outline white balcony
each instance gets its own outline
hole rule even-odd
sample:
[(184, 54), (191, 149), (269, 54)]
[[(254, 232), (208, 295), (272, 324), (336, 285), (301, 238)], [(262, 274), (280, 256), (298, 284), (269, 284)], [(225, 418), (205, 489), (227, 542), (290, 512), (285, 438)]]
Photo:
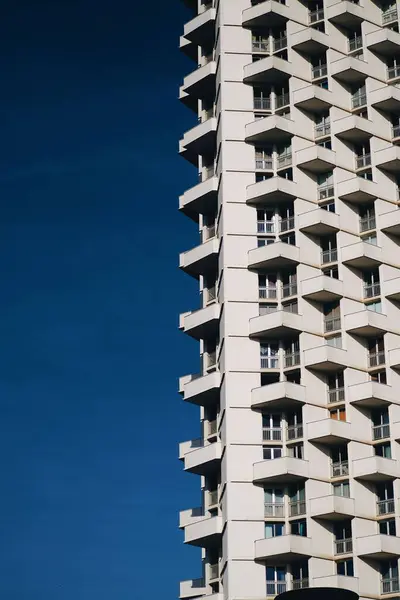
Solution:
[(374, 153), (375, 165), (380, 168), (387, 171), (396, 173), (400, 172), (400, 146), (390, 146), (390, 147), (380, 150)]
[(358, 556), (367, 557), (370, 559), (383, 560), (397, 558), (400, 556), (400, 537), (388, 535), (375, 534), (356, 538), (356, 549)]
[(296, 188), (297, 184), (293, 181), (276, 176), (254, 184), (249, 185), (247, 188), (247, 203), (252, 204), (256, 204), (260, 203), (265, 204), (274, 204), (284, 203), (297, 197)]
[(398, 478), (398, 470), (396, 461), (394, 460), (378, 456), (371, 456), (352, 461), (353, 477), (357, 479), (369, 481), (375, 481), (390, 480)]
[(360, 269), (373, 268), (379, 266), (382, 262), (382, 248), (367, 242), (360, 241), (350, 245), (342, 247), (342, 262), (348, 266)]
[(250, 336), (265, 339), (269, 338), (278, 339), (284, 338), (303, 331), (303, 319), (301, 315), (282, 310), (277, 311), (250, 319)]
[[(197, 509), (191, 509), (188, 511), (182, 511), (180, 514), (180, 527), (184, 529), (184, 543), (190, 544), (195, 546), (204, 547), (208, 547), (217, 543), (221, 536), (222, 530), (222, 517), (218, 516), (209, 516), (207, 515), (197, 516)], [(194, 511), (194, 516), (191, 517), (186, 515)]]
[(391, 235), (400, 236), (400, 209), (396, 209), (389, 212), (382, 214), (379, 218), (379, 223), (382, 231)]
[(216, 61), (210, 61), (189, 74), (184, 78), (183, 83), (180, 89), (180, 99), (185, 103), (191, 103), (190, 107), (197, 112), (197, 99), (203, 98), (211, 101), (215, 92), (216, 68)]
[[(332, 62), (330, 66), (331, 71), (331, 75), (340, 81), (347, 83), (354, 83), (364, 81), (366, 77), (371, 76), (371, 66), (366, 62), (351, 56), (346, 56)], [(343, 3), (337, 3), (338, 5)]]
[(352, 518), (355, 516), (355, 511), (354, 500), (355, 499), (341, 496), (329, 495), (310, 499), (310, 516), (315, 518), (331, 520), (340, 520)]
[(400, 44), (400, 34), (392, 29), (383, 28), (369, 33), (365, 36), (366, 46), (369, 50), (384, 56), (394, 56), (398, 53), (398, 49)]
[(291, 35), (291, 47), (297, 51), (307, 55), (323, 53), (329, 46), (329, 36), (326, 34), (314, 28), (307, 27), (296, 32)]
[(367, 140), (373, 136), (379, 135), (379, 130), (373, 122), (354, 114), (339, 119), (333, 122), (332, 126), (334, 134), (338, 137), (352, 143), (361, 143)]
[(181, 443), (179, 446), (179, 457), (184, 463), (184, 470), (196, 474), (205, 475), (217, 469), (217, 468), (220, 463), (222, 452), (222, 446), (220, 441), (208, 444), (206, 444), (200, 437), (199, 439)]
[[(372, 106), (377, 109), (387, 112), (397, 113), (400, 109), (400, 89), (397, 87), (389, 85), (384, 86), (375, 90), (370, 93), (368, 98)], [(381, 33), (379, 29), (377, 33)]]
[(338, 214), (319, 208), (317, 209), (303, 213), (298, 216), (297, 222), (299, 230), (305, 233), (318, 236), (335, 233), (340, 229), (340, 218)]
[(349, 1), (345, 1), (341, 2), (337, 2), (328, 6), (326, 9), (326, 18), (333, 23), (344, 27), (357, 26), (364, 20), (364, 9), (353, 2)]
[(387, 280), (384, 283), (384, 295), (388, 298), (392, 300), (395, 300), (400, 301), (400, 277), (398, 277), (393, 279)]
[(180, 267), (183, 271), (196, 278), (216, 268), (218, 260), (219, 246), (219, 239), (215, 237), (210, 239), (204, 243), (186, 252), (180, 254)]
[(218, 400), (221, 382), (221, 374), (217, 370), (203, 375), (199, 375), (195, 376), (191, 375), (179, 378), (179, 390), (185, 401), (201, 406), (207, 406), (214, 403)]
[(292, 64), (276, 56), (270, 56), (251, 63), (244, 67), (244, 83), (250, 84), (252, 83), (263, 82), (268, 83), (278, 82), (289, 78), (292, 74)]
[(311, 556), (316, 552), (312, 550), (312, 542), (311, 538), (294, 535), (285, 535), (281, 536), (256, 540), (255, 545), (255, 560), (266, 560), (270, 564), (277, 560), (285, 562)]
[(275, 114), (266, 117), (262, 119), (258, 119), (245, 126), (245, 139), (247, 143), (266, 143), (270, 144), (277, 143), (282, 143), (288, 141), (292, 136), (296, 134), (296, 126), (295, 122), (285, 117)]
[[(263, 386), (252, 390), (251, 395), (251, 404), (252, 408), (265, 408), (272, 409), (288, 407), (294, 408), (305, 403), (306, 401), (306, 389), (304, 386), (294, 383), (286, 381), (282, 381)], [(309, 403), (310, 399), (307, 400)]]
[(296, 166), (298, 167), (311, 172), (316, 173), (326, 172), (336, 166), (336, 154), (333, 150), (316, 145), (308, 147), (296, 152), (295, 157)]
[(329, 302), (334, 301), (343, 297), (343, 283), (341, 280), (335, 279), (325, 275), (320, 275), (301, 281), (301, 296), (308, 299), (319, 302)]
[(185, 24), (184, 29), (184, 37), (197, 45), (205, 45), (210, 46), (215, 38), (215, 32), (216, 8), (209, 8), (209, 9), (201, 13)]
[(364, 203), (372, 200), (378, 197), (378, 184), (361, 177), (355, 177), (338, 183), (337, 188), (337, 194), (340, 199), (354, 203)]
[(389, 326), (387, 316), (383, 314), (369, 310), (364, 308), (363, 310), (344, 315), (344, 329), (351, 334), (365, 337), (378, 336), (388, 330)]
[(268, 268), (273, 269), (297, 265), (300, 261), (300, 253), (298, 247), (281, 242), (277, 242), (272, 244), (257, 248), (249, 251), (248, 255), (249, 259), (248, 267), (254, 269), (261, 268)]
[(312, 112), (319, 112), (329, 110), (332, 105), (334, 104), (332, 92), (323, 88), (313, 85), (309, 85), (294, 91), (293, 96), (293, 104), (297, 107)]
[(214, 116), (199, 124), (185, 133), (183, 138), (180, 142), (179, 147), (179, 151), (182, 156), (197, 167), (198, 165), (198, 156), (206, 154), (211, 155), (214, 151), (216, 142), (217, 120)]
[(394, 402), (397, 404), (400, 400), (397, 400), (397, 395), (392, 387), (375, 381), (366, 381), (361, 383), (349, 386), (348, 389), (348, 398), (350, 403), (356, 406), (364, 406), (368, 408), (382, 407)]
[(204, 339), (208, 339), (216, 336), (218, 332), (219, 322), (221, 307), (219, 303), (214, 303), (195, 311), (181, 314), (179, 321), (179, 328), (185, 333), (197, 340)]
[(198, 578), (180, 582), (180, 591), (179, 596), (180, 600), (184, 600), (194, 598), (201, 596), (206, 595), (207, 591), (207, 588), (205, 584), (204, 578)]
[(355, 577), (346, 576), (338, 575), (326, 575), (328, 576), (314, 577), (312, 581), (313, 587), (332, 588), (337, 588), (345, 590), (349, 590), (354, 592), (358, 594), (359, 590), (359, 579)]
[(258, 3), (250, 8), (244, 10), (242, 14), (242, 21), (243, 27), (253, 28), (267, 25), (270, 26), (283, 24), (288, 20), (292, 18), (290, 9), (289, 7), (274, 0), (266, 0), (266, 1)]
[(303, 480), (309, 478), (309, 465), (308, 461), (303, 460), (290, 457), (283, 457), (271, 460), (264, 460), (253, 465), (253, 481), (256, 483), (283, 483), (287, 482), (288, 483)]
[(342, 349), (327, 345), (324, 345), (309, 349), (304, 351), (304, 361), (307, 368), (320, 371), (334, 371), (341, 370), (348, 366), (347, 352)]
[(308, 440), (314, 442), (322, 444), (340, 444), (350, 440), (351, 438), (351, 424), (347, 422), (328, 418), (312, 422), (307, 424), (307, 436)]
[(199, 214), (208, 214), (216, 212), (217, 202), (218, 178), (214, 175), (199, 183), (185, 192), (179, 199), (179, 207), (180, 211), (198, 223), (199, 218)]
[(400, 348), (396, 348), (396, 349), (389, 350), (389, 361), (390, 367), (397, 369), (400, 369)]

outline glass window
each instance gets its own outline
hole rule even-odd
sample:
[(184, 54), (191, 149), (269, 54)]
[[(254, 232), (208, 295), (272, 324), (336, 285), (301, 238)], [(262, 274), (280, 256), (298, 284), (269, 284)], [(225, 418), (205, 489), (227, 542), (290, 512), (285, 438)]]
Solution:
[(306, 537), (307, 535), (307, 528), (306, 519), (301, 519), (303, 520), (293, 521), (290, 524), (291, 530), (291, 534)]
[(264, 460), (271, 460), (279, 458), (282, 456), (282, 447), (275, 446), (271, 447), (267, 446), (263, 446), (263, 456)]
[(379, 533), (384, 535), (388, 535), (395, 536), (396, 534), (396, 526), (395, 519), (389, 519), (385, 520), (379, 521)]
[(354, 576), (354, 572), (353, 561), (352, 559), (346, 559), (348, 560), (337, 561), (336, 566), (337, 564), (337, 573), (338, 575), (342, 575), (352, 577)]
[(366, 304), (367, 311), (368, 310), (375, 312), (382, 313), (382, 302), (380, 301), (376, 301), (378, 302), (374, 302)]
[(328, 412), (330, 412), (330, 418), (335, 420), (346, 421), (346, 410), (343, 406), (339, 408), (332, 409)]
[(335, 496), (350, 497), (350, 487), (349, 482), (341, 482), (339, 483), (333, 484), (333, 493)]
[(375, 455), (391, 459), (392, 457), (391, 450), (391, 446), (390, 442), (385, 442), (387, 443), (376, 445), (374, 446), (375, 450)]
[(266, 522), (265, 525), (265, 538), (279, 537), (280, 536), (284, 535), (284, 523), (278, 522)]

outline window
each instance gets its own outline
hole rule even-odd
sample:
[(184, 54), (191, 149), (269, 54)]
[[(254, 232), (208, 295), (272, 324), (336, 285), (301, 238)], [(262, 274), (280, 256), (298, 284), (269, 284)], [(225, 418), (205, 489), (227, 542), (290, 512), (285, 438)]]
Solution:
[(292, 577), (293, 581), (305, 580), (309, 577), (308, 562), (306, 561), (301, 561), (299, 562), (293, 562), (292, 567)]
[(344, 482), (342, 482), (333, 484), (333, 495), (337, 496), (346, 497), (350, 498), (350, 486), (348, 481)]
[(385, 362), (384, 340), (382, 336), (381, 338), (376, 338), (368, 341), (369, 359), (369, 367), (372, 368), (377, 367), (384, 364)]
[(284, 523), (278, 522), (266, 522), (265, 525), (265, 538), (279, 537), (280, 536), (284, 535)]
[(297, 314), (298, 314), (298, 304), (297, 299), (296, 301), (288, 302), (282, 305), (282, 310), (286, 311), (287, 312), (291, 312)]
[(370, 376), (370, 380), (375, 381), (382, 384), (387, 384), (387, 381), (386, 370), (375, 373), (371, 373)]
[(274, 447), (267, 446), (263, 446), (263, 459), (266, 460), (271, 460), (279, 458), (282, 456), (282, 447), (272, 446)]
[(257, 247), (262, 247), (268, 245), (269, 245), (275, 242), (275, 239), (273, 238), (262, 238), (258, 237), (257, 240)]
[(335, 203), (334, 201), (330, 201), (328, 202), (320, 205), (320, 209), (321, 208), (324, 210), (328, 210), (326, 211), (335, 213)]
[(354, 572), (353, 561), (352, 559), (345, 559), (347, 560), (337, 561), (336, 566), (337, 564), (337, 574), (345, 576), (352, 577), (354, 576)]
[(289, 515), (291, 517), (305, 514), (306, 510), (305, 489), (304, 484), (294, 484), (290, 486), (288, 491), (289, 497), (289, 508), (290, 510)]
[(392, 458), (391, 450), (391, 446), (390, 442), (384, 442), (386, 443), (375, 445), (374, 447), (375, 451), (375, 455), (390, 459)]
[(394, 513), (395, 509), (394, 496), (393, 481), (389, 481), (387, 482), (381, 482), (376, 485), (377, 505), (377, 512), (378, 516)]
[(264, 513), (266, 517), (284, 517), (284, 493), (283, 489), (279, 488), (264, 488)]
[(344, 376), (342, 371), (338, 373), (331, 376), (328, 376), (327, 380), (328, 392), (328, 403), (334, 403), (344, 401), (345, 397), (344, 388)]
[(340, 305), (339, 301), (334, 303), (326, 303), (323, 305), (324, 319), (324, 329), (325, 333), (329, 333), (337, 330), (341, 328)]
[(333, 175), (333, 171), (322, 173), (317, 175), (318, 193), (318, 200), (325, 200), (334, 196), (334, 188)]
[(282, 431), (281, 414), (269, 414), (262, 414), (263, 440), (264, 441), (280, 441), (282, 438)]
[(295, 245), (296, 244), (295, 233), (291, 233), (291, 234), (282, 235), (281, 237), (281, 241), (284, 243), (291, 245)]
[(367, 298), (372, 298), (380, 295), (380, 284), (379, 271), (380, 270), (376, 269), (365, 273), (364, 278), (364, 298), (369, 299)]
[(321, 242), (322, 262), (323, 263), (337, 262), (337, 247), (336, 234), (323, 237)]
[(368, 303), (365, 305), (368, 311), (369, 310), (375, 312), (382, 313), (382, 303), (381, 300), (370, 303)]
[(272, 155), (272, 148), (255, 148), (255, 166), (256, 170), (272, 170), (273, 166)]
[(289, 447), (288, 448), (288, 456), (299, 459), (303, 459), (303, 444), (296, 444)]
[(279, 348), (278, 343), (264, 343), (260, 344), (260, 348), (261, 368), (264, 369), (274, 369), (278, 368), (279, 364), (279, 360), (278, 356)]
[[(254, 88), (254, 109), (258, 110), (262, 110), (271, 111), (271, 90), (266, 88), (265, 89), (259, 88)], [(263, 38), (263, 36), (253, 36), (253, 50), (255, 44), (268, 48), (268, 38)]]
[(306, 519), (301, 519), (303, 520), (293, 521), (290, 524), (290, 531), (292, 535), (296, 535), (304, 537), (307, 537), (307, 528)]
[(339, 275), (338, 266), (335, 265), (326, 269), (326, 268), (322, 270), (323, 275), (336, 279), (339, 279)]
[(274, 211), (270, 210), (258, 209), (257, 212), (257, 233), (272, 234), (275, 232)]
[(376, 233), (372, 233), (365, 236), (363, 236), (362, 239), (365, 242), (373, 245), (377, 245), (377, 237)]
[(384, 535), (388, 535), (395, 536), (396, 534), (396, 523), (394, 518), (390, 519), (379, 521), (379, 533)]
[(328, 412), (330, 413), (330, 418), (335, 420), (346, 421), (346, 410), (343, 406), (339, 408), (332, 409)]
[(298, 291), (297, 286), (297, 276), (296, 272), (292, 273), (288, 273), (282, 274), (282, 297), (285, 298), (296, 295)]
[(326, 338), (326, 344), (337, 348), (342, 348), (342, 336), (341, 334), (337, 334), (332, 336), (331, 336), (328, 338)]
[(387, 593), (391, 593), (399, 591), (399, 583), (398, 564), (398, 560), (389, 560), (391, 561), (386, 561), (381, 564), (382, 586), (382, 590), (381, 590), (383, 594)]
[(275, 596), (286, 591), (286, 567), (282, 566), (273, 566), (275, 567), (267, 566), (266, 569), (266, 590), (267, 596)]
[(277, 304), (260, 304), (259, 307), (259, 314), (260, 316), (268, 314), (270, 314), (277, 311)]

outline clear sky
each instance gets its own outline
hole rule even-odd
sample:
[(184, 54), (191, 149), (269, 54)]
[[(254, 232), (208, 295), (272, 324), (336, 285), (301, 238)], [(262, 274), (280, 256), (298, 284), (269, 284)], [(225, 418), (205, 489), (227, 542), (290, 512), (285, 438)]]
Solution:
[(0, 597), (9, 600), (173, 600), (178, 594), (178, 580), (201, 576), (198, 550), (184, 547), (177, 525), (177, 510), (201, 504), (197, 477), (184, 474), (177, 458), (177, 441), (199, 436), (197, 408), (184, 406), (177, 393), (177, 377), (199, 369), (197, 344), (177, 332), (178, 313), (198, 307), (196, 283), (177, 270), (178, 252), (198, 243), (196, 226), (177, 212), (178, 195), (197, 180), (195, 170), (176, 154), (181, 132), (195, 124), (195, 117), (176, 100), (180, 81), (194, 65), (176, 49), (188, 11), (176, 0), (20, 0), (2, 3), (0, 23), (0, 191), (1, 195), (0, 240), (1, 293), (0, 298), (0, 451), (1, 455), (0, 532)]

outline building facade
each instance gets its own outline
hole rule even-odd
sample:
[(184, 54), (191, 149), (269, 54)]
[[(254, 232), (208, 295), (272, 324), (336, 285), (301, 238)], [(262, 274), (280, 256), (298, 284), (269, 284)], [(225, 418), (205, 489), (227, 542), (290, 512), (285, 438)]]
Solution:
[(400, 553), (400, 167), (400, 41), (398, 4), (379, 0), (340, 1), (332, 0), (216, 0), (185, 0), (194, 15), (185, 25), (179, 46), (193, 61), (193, 70), (183, 80), (179, 97), (199, 121), (180, 141), (180, 153), (198, 169), (199, 182), (180, 196), (180, 210), (199, 225), (201, 241), (180, 255), (180, 269), (199, 280), (200, 306), (193, 299), (192, 311), (180, 316), (180, 329), (200, 343), (201, 372), (180, 378), (182, 399), (200, 407), (201, 438), (181, 443), (179, 453), (185, 470), (198, 475), (203, 505), (180, 513), (185, 542), (202, 548), (202, 578), (180, 582), (180, 597), (213, 600), (260, 600), (290, 589), (319, 586), (337, 586), (356, 591), (363, 598), (400, 598), (398, 564)]

